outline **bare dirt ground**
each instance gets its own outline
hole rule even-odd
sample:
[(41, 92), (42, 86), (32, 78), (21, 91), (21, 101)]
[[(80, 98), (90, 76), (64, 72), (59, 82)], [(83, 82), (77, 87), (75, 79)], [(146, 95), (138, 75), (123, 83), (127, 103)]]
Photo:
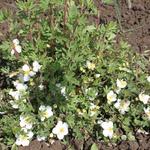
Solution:
[[(124, 141), (120, 142), (115, 145), (116, 144), (110, 144), (112, 143), (107, 144), (103, 142), (97, 141), (95, 141), (90, 138), (86, 141), (82, 142), (84, 141), (71, 140), (70, 142), (70, 146), (71, 144), (73, 149), (74, 147), (74, 150), (90, 150), (91, 146), (94, 142), (97, 144), (99, 150), (150, 150), (150, 137), (149, 135), (141, 134), (143, 133), (138, 133), (136, 137), (136, 141)], [(61, 144), (60, 141), (55, 141), (54, 144), (50, 145), (49, 145), (44, 142), (39, 142), (35, 140), (33, 141), (32, 141), (28, 147), (20, 147), (19, 150), (69, 150), (69, 146)]]
[(122, 38), (126, 40), (132, 45), (133, 49), (137, 50), (138, 52), (142, 52), (148, 50), (150, 50), (150, 1), (146, 0), (131, 0), (131, 8), (128, 7), (128, 5), (127, 0), (121, 0), (119, 1), (120, 11), (120, 17), (117, 15), (119, 15), (118, 12), (117, 13), (114, 5), (105, 5), (99, 0), (98, 1), (96, 0), (96, 2), (95, 2), (100, 11), (100, 23), (107, 23), (111, 21), (120, 21), (120, 25), (122, 29), (122, 32), (120, 32), (119, 37), (119, 39)]

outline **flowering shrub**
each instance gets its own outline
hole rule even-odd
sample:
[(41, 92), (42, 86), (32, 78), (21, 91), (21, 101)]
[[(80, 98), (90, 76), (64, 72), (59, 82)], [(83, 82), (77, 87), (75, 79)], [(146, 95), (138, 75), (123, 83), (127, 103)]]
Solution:
[(130, 140), (134, 140), (134, 133), (139, 129), (149, 132), (150, 110), (149, 104), (150, 100), (149, 92), (150, 90), (150, 76), (148, 70), (148, 60), (143, 56), (133, 52), (128, 44), (122, 41), (118, 44), (115, 39), (117, 32), (117, 27), (116, 23), (112, 22), (106, 25), (89, 24), (88, 15), (97, 13), (91, 0), (86, 3), (81, 0), (81, 5), (77, 5), (74, 1), (64, 2), (60, 0), (55, 1), (49, 0), (43, 0), (37, 1), (29, 0), (25, 2), (19, 1), (17, 3), (18, 8), (17, 17), (10, 20), (11, 26), (11, 34), (10, 38), (16, 38), (1, 42), (0, 48), (3, 58), (7, 61), (6, 66), (2, 66), (0, 70), (10, 82), (8, 87), (2, 89), (2, 95), (0, 107), (1, 118), (0, 123), (0, 128), (2, 135), (3, 141), (9, 145), (15, 144), (25, 146), (29, 145), (30, 141), (35, 138), (39, 141), (47, 141), (56, 139), (68, 141), (72, 137), (79, 139), (85, 139), (92, 137), (98, 140), (102, 140), (115, 142), (121, 140), (125, 137)]

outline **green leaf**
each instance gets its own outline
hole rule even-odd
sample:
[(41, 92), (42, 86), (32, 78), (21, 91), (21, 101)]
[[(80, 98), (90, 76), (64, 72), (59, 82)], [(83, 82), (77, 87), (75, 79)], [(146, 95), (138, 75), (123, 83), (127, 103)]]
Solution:
[(97, 28), (93, 25), (90, 25), (86, 27), (84, 31), (92, 32)]
[(103, 3), (108, 4), (113, 4), (113, 0), (102, 0)]
[(128, 125), (130, 125), (130, 118), (126, 118), (123, 120), (123, 124)]
[(49, 8), (50, 0), (41, 0), (40, 3), (40, 7), (44, 10), (48, 9)]
[(75, 4), (71, 6), (69, 10), (69, 18), (72, 19), (76, 18), (78, 14), (78, 10)]
[(95, 143), (91, 146), (91, 150), (98, 150), (98, 148), (96, 144)]
[(18, 150), (18, 148), (16, 144), (14, 143), (12, 146), (11, 150)]
[(0, 21), (1, 23), (4, 19), (4, 16), (1, 10), (0, 15)]

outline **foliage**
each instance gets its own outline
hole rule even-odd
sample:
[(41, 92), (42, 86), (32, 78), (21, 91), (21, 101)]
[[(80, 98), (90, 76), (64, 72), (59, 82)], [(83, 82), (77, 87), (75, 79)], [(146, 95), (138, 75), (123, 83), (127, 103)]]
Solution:
[(112, 4), (116, 1), (112, 0), (103, 0), (103, 3), (108, 4)]
[[(149, 73), (147, 69), (149, 62), (142, 56), (134, 52), (126, 42), (117, 43), (116, 39), (117, 29), (117, 24), (113, 22), (105, 25), (99, 25), (91, 24), (87, 18), (91, 15), (96, 14), (96, 9), (91, 1), (80, 1), (81, 5), (77, 4), (77, 1), (49, 0), (43, 0), (37, 1), (30, 0), (26, 1), (17, 1), (18, 10), (16, 16), (12, 16), (8, 20), (10, 24), (10, 33), (9, 38), (1, 43), (0, 48), (3, 60), (7, 63), (0, 68), (0, 72), (4, 74), (6, 78), (10, 80), (8, 87), (2, 89), (3, 96), (0, 105), (0, 129), (2, 132), (3, 141), (11, 146), (19, 136), (23, 135), (27, 141), (33, 139), (26, 134), (32, 131), (35, 139), (38, 136), (49, 140), (57, 138), (52, 133), (53, 129), (60, 120), (67, 123), (62, 124), (69, 135), (64, 139), (69, 141), (69, 137), (73, 137), (77, 139), (86, 139), (90, 137), (101, 140), (109, 141), (110, 137), (113, 142), (120, 140), (125, 136), (132, 141), (135, 132), (139, 129), (149, 132), (149, 120), (148, 115), (145, 110), (149, 105), (150, 100), (148, 96), (150, 89), (150, 84), (147, 80)], [(109, 134), (109, 138), (103, 133), (102, 122), (113, 121), (112, 138)], [(123, 115), (120, 110), (124, 109), (120, 104), (119, 108), (114, 106), (118, 98), (125, 102), (130, 101), (129, 109), (128, 107)], [(12, 40), (16, 38), (19, 39), (22, 50), (11, 55), (12, 46), (16, 46)], [(9, 92), (19, 91), (19, 101), (13, 94)], [(109, 97), (108, 92), (113, 91), (117, 98), (112, 100), (113, 96)], [(38, 61), (38, 70), (37, 72), (34, 63)], [(18, 89), (18, 84), (22, 84), (23, 90)], [(96, 144), (94, 144), (91, 149), (97, 149)], [(23, 81), (26, 76), (30, 80)], [(144, 103), (147, 95), (148, 102)], [(1, 15), (0, 19), (4, 19), (3, 15)], [(123, 83), (126, 83), (126, 86), (122, 87)], [(40, 119), (43, 114), (44, 120)], [(139, 94), (146, 94), (140, 97)], [(112, 102), (108, 103), (109, 98)], [(31, 72), (35, 74), (32, 77)], [(43, 108), (40, 110), (40, 105)], [(59, 134), (56, 135), (59, 139)], [(14, 83), (17, 79), (19, 81)], [(24, 129), (28, 127), (27, 131)], [(23, 116), (21, 120), (20, 116)], [(22, 124), (22, 120), (25, 120)]]

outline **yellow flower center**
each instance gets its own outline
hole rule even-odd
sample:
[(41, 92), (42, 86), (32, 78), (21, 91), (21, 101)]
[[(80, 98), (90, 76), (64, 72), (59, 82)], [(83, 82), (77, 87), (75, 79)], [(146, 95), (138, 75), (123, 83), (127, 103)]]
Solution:
[(108, 96), (108, 100), (111, 101), (113, 100), (114, 96), (115, 95), (110, 95), (112, 96)]
[(120, 108), (124, 108), (125, 107), (125, 103), (123, 102), (121, 103), (120, 104)]
[(147, 115), (150, 116), (150, 112), (147, 112)]
[(21, 140), (26, 140), (28, 138), (26, 136), (22, 135), (20, 137)]
[(64, 128), (60, 128), (59, 132), (60, 130), (60, 133), (64, 133)]
[(93, 69), (92, 70), (95, 68), (95, 64), (91, 63), (89, 66), (89, 69)]
[(111, 128), (112, 127), (108, 128), (108, 131), (112, 132), (114, 130)]
[(121, 81), (121, 85), (124, 86), (126, 85), (126, 82), (125, 81)]
[(31, 120), (28, 116), (26, 119), (25, 117), (25, 123), (27, 124), (31, 122)]
[(43, 116), (48, 117), (48, 112), (46, 110), (44, 113), (43, 111)]
[(30, 71), (29, 69), (29, 71), (25, 71), (24, 74), (25, 75), (29, 75)]

